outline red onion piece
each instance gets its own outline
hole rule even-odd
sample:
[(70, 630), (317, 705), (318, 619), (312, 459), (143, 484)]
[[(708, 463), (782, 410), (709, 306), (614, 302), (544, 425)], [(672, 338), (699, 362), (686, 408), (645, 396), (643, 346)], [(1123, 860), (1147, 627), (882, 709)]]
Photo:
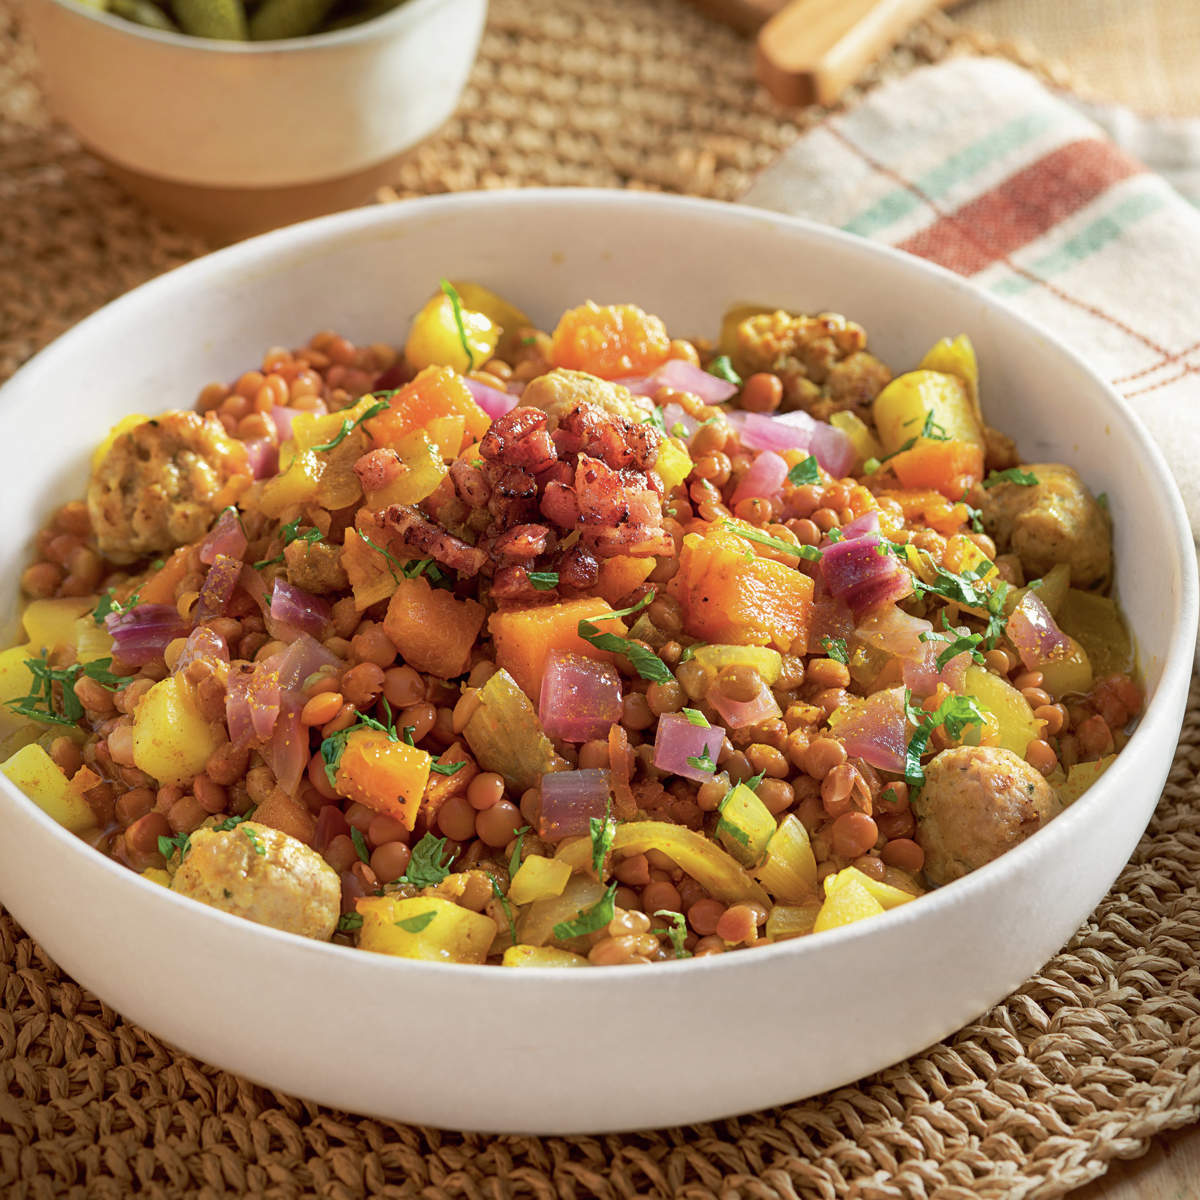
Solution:
[(749, 701), (741, 702), (729, 699), (716, 687), (709, 692), (708, 699), (712, 706), (718, 713), (728, 728), (739, 729), (758, 724), (763, 721), (781, 716), (781, 710), (773, 694), (764, 682), (760, 681), (759, 693)]
[(909, 615), (893, 604), (869, 614), (857, 627), (855, 634), (859, 640), (874, 648), (905, 659), (920, 660), (924, 659), (926, 646), (932, 643), (921, 642), (921, 634), (930, 634), (933, 629), (932, 623), (927, 620)]
[[(966, 669), (971, 661), (970, 655), (965, 651), (951, 658), (942, 669), (937, 666), (937, 659), (947, 648), (946, 642), (937, 639), (924, 643), (923, 656), (918, 659), (906, 659), (903, 668), (903, 681), (915, 696), (923, 699), (933, 694), (941, 683), (956, 693), (961, 693), (965, 685)], [(967, 632), (965, 628), (961, 632)]]
[(295, 793), (309, 760), (308, 730), (301, 724), (299, 715), (304, 699), (296, 693), (283, 693), (277, 719), (269, 739), (262, 748), (262, 756), (274, 774), (279, 785), (291, 794)]
[(224, 615), (240, 578), (243, 566), (240, 560), (225, 554), (218, 554), (208, 571), (200, 591), (194, 618), (199, 622), (206, 622), (215, 617)]
[(551, 737), (578, 743), (606, 737), (611, 726), (622, 719), (622, 692), (620, 678), (614, 667), (583, 656), (554, 650), (549, 657), (543, 677), (539, 701), (539, 716), (545, 731)]
[(1071, 640), (1058, 626), (1053, 616), (1034, 590), (1029, 589), (1007, 620), (1005, 631), (1017, 651), (1025, 668), (1032, 671), (1051, 661), (1063, 659), (1071, 654)]
[(707, 404), (716, 405), (728, 400), (739, 391), (736, 385), (682, 359), (669, 359), (651, 373), (651, 378), (655, 379), (659, 385), (694, 394)]
[(686, 441), (693, 435), (700, 426), (700, 422), (689, 414), (678, 404), (672, 403), (664, 406), (662, 412), (663, 422), (668, 433), (680, 437)]
[(744, 499), (757, 498), (773, 498), (779, 494), (787, 477), (789, 468), (785, 460), (777, 454), (770, 450), (759, 453), (746, 473), (739, 482), (732, 496), (732, 503), (735, 505)]
[(819, 565), (822, 576), (832, 596), (845, 601), (857, 620), (879, 605), (902, 598), (912, 592), (912, 575), (891, 553), (886, 551), (878, 535), (868, 534), (860, 537), (832, 544), (824, 549)]
[(848, 436), (827, 423), (818, 421), (805, 412), (798, 410), (777, 416), (741, 411), (729, 412), (727, 417), (738, 433), (742, 444), (749, 449), (770, 450), (779, 453), (788, 450), (804, 450), (816, 457), (821, 467), (835, 478), (843, 478), (855, 462), (855, 452)]
[(105, 628), (114, 640), (114, 655), (130, 667), (139, 667), (162, 658), (167, 645), (172, 641), (187, 634), (190, 629), (174, 606), (162, 604), (141, 604), (123, 612), (109, 614), (105, 619)]
[(277, 475), (279, 467), (278, 446), (269, 438), (246, 439), (243, 442), (255, 480)]
[(848, 756), (860, 758), (878, 769), (900, 773), (904, 771), (908, 737), (908, 724), (902, 686), (874, 693), (863, 700), (839, 709), (831, 723)]
[(655, 396), (662, 385), (652, 376), (642, 376), (638, 377), (628, 377), (615, 380), (613, 382), (623, 386), (634, 395), (649, 397)]
[(226, 692), (226, 721), (231, 742), (237, 745), (244, 745), (253, 735), (254, 731), (251, 719), (250, 700), (250, 689), (253, 671), (231, 670), (228, 677)]
[(538, 830), (539, 836), (546, 840), (557, 841), (570, 836), (587, 835), (590, 830), (589, 822), (591, 818), (603, 818), (610, 800), (611, 792), (608, 771), (599, 769), (586, 769), (547, 773), (541, 777), (541, 807)]
[(250, 679), (247, 691), (247, 705), (251, 729), (254, 737), (263, 742), (270, 737), (278, 720), (283, 694), (276, 675), (269, 667), (269, 659), (257, 665)]
[(857, 459), (857, 454), (851, 441), (847, 435), (835, 427), (824, 422), (816, 422), (809, 449), (823, 469), (836, 479), (848, 476)]
[(201, 543), (198, 556), (202, 563), (211, 564), (215, 561), (218, 555), (224, 555), (240, 562), (243, 558), (247, 547), (247, 539), (237, 510), (229, 506), (221, 512), (217, 521)]
[(276, 577), (269, 610), (271, 619), (294, 632), (303, 632), (316, 636), (323, 632), (331, 618), (331, 607), (327, 601), (289, 583), (282, 577)]
[(350, 826), (338, 804), (327, 803), (321, 807), (317, 817), (313, 846), (319, 853), (324, 854), (332, 840), (339, 835), (350, 837)]
[(494, 421), (518, 405), (518, 396), (491, 387), (468, 377), (463, 378), (475, 401), (487, 414)]
[(849, 540), (871, 533), (878, 533), (880, 528), (878, 510), (870, 510), (841, 527), (841, 532), (844, 539)]
[(660, 716), (655, 739), (654, 765), (659, 769), (699, 782), (706, 782), (713, 778), (715, 768), (707, 771), (688, 762), (689, 758), (700, 759), (706, 756), (715, 764), (722, 748), (725, 732), (723, 726), (693, 725), (686, 715), (679, 713), (668, 713)]
[(221, 661), (227, 663), (231, 660), (226, 640), (218, 633), (206, 625), (199, 625), (189, 634), (184, 649), (175, 665), (174, 673), (179, 673), (194, 661), (202, 659)]
[(320, 672), (341, 672), (346, 666), (345, 662), (323, 646), (307, 633), (301, 633), (280, 655), (271, 657), (278, 659), (275, 669), (282, 689), (289, 690), (302, 690), (305, 683), (311, 676)]

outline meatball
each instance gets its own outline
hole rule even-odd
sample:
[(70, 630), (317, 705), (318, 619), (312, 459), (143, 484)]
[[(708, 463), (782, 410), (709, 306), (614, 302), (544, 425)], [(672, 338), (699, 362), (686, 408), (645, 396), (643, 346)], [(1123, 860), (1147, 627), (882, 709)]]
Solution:
[(637, 423), (645, 422), (652, 414), (653, 404), (646, 398), (634, 396), (622, 384), (602, 380), (587, 373), (559, 368), (531, 380), (521, 395), (521, 405), (538, 408), (547, 413), (547, 427), (552, 432), (558, 428), (560, 421), (583, 403), (594, 405), (609, 415)]
[(320, 940), (329, 940), (339, 919), (341, 892), (339, 876), (318, 853), (286, 833), (248, 820), (229, 830), (200, 829), (190, 835), (190, 846), (172, 881), (172, 890), (221, 910), (281, 930)]
[(1034, 833), (1060, 811), (1056, 793), (1043, 776), (1012, 751), (997, 747), (958, 747), (939, 753), (925, 769), (925, 785), (911, 803), (917, 822), (916, 839), (925, 852), (925, 872), (930, 882), (941, 886), (993, 860)]
[(1009, 547), (1023, 560), (1028, 578), (1043, 575), (1060, 561), (1070, 565), (1072, 586), (1081, 588), (1106, 587), (1112, 572), (1111, 521), (1074, 469), (1062, 464), (1030, 464), (1022, 468), (1037, 478), (1037, 484), (1027, 485), (1004, 481), (986, 490), (980, 507), (984, 527), (1002, 549)]
[(94, 467), (87, 495), (88, 510), (101, 552), (112, 561), (125, 563), (197, 540), (208, 530), (216, 513), (233, 501), (252, 475), (244, 444), (229, 437), (215, 414), (173, 411), (140, 423), (115, 437)]

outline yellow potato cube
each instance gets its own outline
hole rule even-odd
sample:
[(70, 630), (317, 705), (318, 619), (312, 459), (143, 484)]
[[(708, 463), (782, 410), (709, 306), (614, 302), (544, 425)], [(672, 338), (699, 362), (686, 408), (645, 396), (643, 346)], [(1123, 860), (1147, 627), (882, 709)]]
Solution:
[(826, 897), (814, 922), (814, 932), (822, 932), (882, 914), (885, 910), (878, 900), (858, 881), (850, 879), (830, 892), (827, 888)]
[(432, 365), (447, 366), (463, 373), (480, 368), (492, 356), (501, 335), (501, 327), (483, 313), (468, 308), (464, 302), (460, 308), (466, 347), (459, 329), (452, 300), (447, 294), (440, 292), (427, 302), (414, 319), (404, 349), (405, 358), (412, 369), (419, 370)]
[(113, 657), (113, 639), (103, 625), (96, 625), (90, 610), (85, 615), (77, 619), (74, 626), (73, 643), (75, 645), (77, 661), (85, 664), (96, 660)]
[(172, 883), (171, 875), (168, 871), (157, 868), (149, 868), (140, 873), (143, 878), (164, 887), (170, 888)]
[(482, 314), (506, 332), (522, 327), (532, 326), (532, 320), (521, 310), (486, 287), (470, 281), (452, 280), (451, 284), (457, 291), (464, 308), (473, 312)]
[(22, 623), (31, 646), (51, 650), (57, 646), (75, 646), (78, 619), (95, 608), (96, 598), (64, 597), (30, 601), (22, 615)]
[(938, 436), (980, 445), (984, 442), (982, 428), (972, 408), (966, 385), (959, 377), (928, 370), (917, 370), (897, 377), (882, 390), (874, 401), (873, 412), (880, 440), (885, 451), (891, 455), (911, 439), (919, 437), (929, 416), (938, 427)]
[(484, 962), (497, 933), (497, 926), (491, 918), (461, 907), (446, 899), (431, 897), (400, 899), (384, 896), (357, 900), (357, 911), (364, 918), (357, 945), (362, 949), (414, 959), (478, 964)]
[(916, 895), (879, 880), (874, 879), (854, 867), (848, 867), (825, 879), (826, 897), (842, 888), (854, 883), (866, 890), (886, 910), (914, 900)]
[(28, 744), (0, 764), (0, 770), (34, 802), (56, 821), (72, 832), (79, 833), (95, 828), (96, 822), (91, 808), (79, 793), (72, 788), (69, 779), (39, 744)]
[(587, 959), (580, 955), (553, 947), (518, 944), (504, 951), (502, 965), (506, 967), (580, 967), (588, 965)]
[(664, 484), (664, 494), (668, 494), (684, 480), (692, 472), (693, 462), (689, 454), (676, 439), (670, 437), (662, 439), (655, 467)]
[(857, 466), (861, 466), (869, 458), (880, 458), (884, 455), (882, 448), (866, 423), (856, 414), (848, 410), (841, 410), (830, 415), (829, 422), (849, 438), (856, 452)]
[[(998, 744), (1023, 758), (1029, 742), (1040, 737), (1042, 723), (1034, 717), (1032, 709), (1021, 693), (1007, 681), (979, 666), (971, 665), (966, 670), (963, 694), (974, 697), (982, 709), (995, 718), (998, 734)], [(963, 744), (979, 744), (982, 731), (976, 724), (964, 730)]]
[(961, 334), (954, 338), (942, 338), (929, 350), (919, 364), (920, 368), (957, 376), (966, 386), (972, 409), (978, 419), (982, 420), (979, 396), (979, 376), (977, 360), (973, 345), (967, 335)]
[(508, 897), (513, 904), (524, 904), (551, 897), (561, 895), (571, 874), (571, 868), (567, 863), (542, 856), (531, 854), (524, 859), (511, 881)]
[(27, 723), (27, 718), (15, 713), (9, 705), (10, 701), (17, 700), (29, 695), (34, 685), (34, 679), (26, 664), (26, 660), (38, 657), (38, 651), (28, 644), (23, 644), (0, 651), (0, 738), (7, 738)]
[(139, 703), (133, 718), (133, 753), (135, 765), (161, 784), (185, 783), (202, 771), (209, 758), (222, 742), (219, 728), (205, 720), (197, 708), (192, 688), (182, 676), (175, 675), (154, 684)]

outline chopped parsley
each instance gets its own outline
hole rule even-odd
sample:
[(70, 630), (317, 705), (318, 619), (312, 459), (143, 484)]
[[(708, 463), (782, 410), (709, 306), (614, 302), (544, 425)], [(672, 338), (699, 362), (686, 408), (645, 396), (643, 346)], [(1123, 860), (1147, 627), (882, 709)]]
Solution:
[(436, 917), (436, 910), (428, 910), (428, 911), (393, 922), (396, 926), (409, 933), (416, 934), (422, 932)]
[(650, 424), (663, 434), (667, 433), (662, 408), (653, 404), (650, 415), (646, 419), (646, 423)]
[(592, 865), (597, 878), (601, 878), (604, 861), (611, 847), (616, 831), (616, 822), (611, 819), (611, 810), (612, 798), (611, 792), (607, 799), (604, 818), (589, 817), (589, 829), (592, 845)]
[(711, 360), (706, 369), (707, 373), (724, 380), (739, 388), (743, 386), (743, 379), (734, 368), (729, 355), (720, 355)]
[(362, 915), (356, 912), (342, 914), (338, 919), (337, 928), (338, 932), (349, 932), (357, 930), (361, 928), (363, 924), (363, 919)]
[(469, 371), (475, 367), (474, 354), (466, 330), (463, 314), (463, 307), (461, 299), (457, 291), (447, 279), (440, 279), (439, 283), (440, 289), (449, 299), (451, 303), (454, 321), (456, 326), (461, 347), (466, 355)]
[(356, 419), (344, 418), (338, 433), (330, 442), (314, 445), (310, 449), (319, 452), (327, 452), (338, 446), (349, 434), (353, 429), (387, 409), (388, 405), (387, 399), (378, 399), (371, 405)]
[(905, 707), (908, 718), (916, 727), (907, 745), (904, 776), (910, 788), (918, 790), (924, 785), (925, 779), (921, 758), (928, 748), (929, 739), (936, 728), (942, 725), (950, 737), (958, 739), (968, 725), (983, 725), (987, 718), (974, 697), (961, 695), (948, 696), (932, 713), (911, 704), (911, 690), (905, 688)]
[(846, 642), (844, 638), (834, 638), (824, 635), (821, 639), (820, 644), (827, 657), (843, 665), (849, 665), (849, 656)]
[[(257, 831), (247, 826), (243, 826), (241, 830), (250, 842), (256, 855), (262, 857), (266, 855), (266, 847)], [(352, 832), (358, 832), (356, 829)]]
[(939, 671), (944, 669), (952, 659), (963, 653), (969, 653), (975, 662), (982, 665), (985, 661), (984, 656), (978, 649), (979, 645), (984, 639), (984, 635), (975, 633), (961, 634), (950, 627), (946, 612), (942, 609), (941, 618), (945, 633), (938, 632), (922, 633), (918, 636), (921, 642), (946, 642), (946, 648), (937, 656), (936, 665)]
[(345, 750), (349, 737), (357, 731), (367, 728), (386, 733), (392, 742), (400, 740), (394, 724), (390, 722), (390, 706), (386, 706), (390, 724), (384, 724), (364, 714), (360, 714), (356, 723), (325, 738), (321, 743), (319, 751), (324, 761), (326, 775), (331, 787), (336, 788), (336, 776), (341, 757)]
[(787, 473), (787, 481), (795, 486), (817, 484), (819, 480), (819, 465), (815, 456), (810, 454), (807, 458), (793, 466)]
[[(448, 864), (443, 867), (441, 859), (445, 851), (446, 838), (439, 838), (427, 832), (412, 850), (409, 864), (407, 870), (396, 882), (405, 882), (419, 888), (432, 887), (442, 882), (450, 873)], [(454, 861), (452, 856), (450, 863)]]
[[(988, 624), (981, 638), (985, 649), (994, 649), (1005, 630), (1004, 608), (1009, 585), (1002, 581), (993, 589), (977, 586), (983, 576), (993, 568), (993, 564), (987, 559), (974, 568), (957, 575), (934, 563), (930, 563), (936, 578), (929, 584), (914, 574), (913, 579), (914, 588), (918, 595), (933, 594), (969, 608), (982, 609)], [(902, 559), (907, 561), (906, 549), (893, 544), (893, 548)]]
[(982, 485), (985, 489), (989, 489), (1002, 483), (1009, 482), (1022, 486), (1033, 486), (1038, 484), (1039, 480), (1033, 473), (1025, 471), (1018, 467), (1014, 467), (1001, 471), (991, 471)]
[(369, 864), (370, 858), (370, 853), (363, 833), (355, 826), (350, 826), (350, 834), (356, 853), (361, 861)]
[(212, 827), (214, 832), (224, 832), (232, 830), (242, 823), (251, 819), (254, 810), (253, 809), (243, 815), (234, 815), (227, 818), (220, 823)]
[(602, 930), (614, 917), (614, 899), (618, 884), (615, 880), (610, 884), (605, 893), (596, 903), (581, 912), (572, 920), (556, 923), (553, 928), (553, 936), (559, 940), (567, 940)]
[[(33, 678), (34, 687), (28, 695), (6, 702), (17, 713), (39, 722), (74, 727), (84, 715), (84, 707), (75, 694), (74, 685), (82, 675), (99, 683), (109, 691), (115, 691), (132, 682), (133, 676), (117, 676), (110, 671), (111, 657), (96, 659), (87, 663), (76, 663), (64, 668), (54, 668), (49, 665), (44, 652), (40, 658), (25, 659), (25, 665)], [(54, 689), (56, 682), (61, 687), (61, 704), (57, 700)]]
[(704, 647), (708, 643), (698, 642), (683, 648), (678, 660), (678, 664), (680, 665), (689, 661), (694, 657), (696, 651)]
[(704, 715), (696, 709), (684, 707), (681, 711), (691, 725), (704, 728), (710, 727), (710, 723)]
[(687, 764), (697, 770), (709, 773), (714, 773), (716, 769), (716, 765), (711, 756), (708, 748), (706, 745), (700, 755), (687, 756), (686, 760)]
[(676, 960), (691, 956), (690, 952), (684, 947), (687, 934), (686, 920), (681, 913), (670, 910), (656, 910), (654, 915), (666, 917), (670, 923), (666, 928), (653, 930), (654, 932), (667, 934), (671, 942)]
[(559, 573), (550, 571), (541, 572), (533, 571), (526, 574), (534, 588), (540, 591), (546, 591), (554, 589), (559, 584)]
[(508, 866), (510, 881), (520, 867), (522, 860), (521, 856), (524, 837), (530, 831), (531, 826), (527, 824), (516, 831), (514, 848), (509, 860)]
[[(656, 654), (633, 640), (615, 634), (602, 632), (591, 620), (580, 620), (577, 627), (577, 635), (599, 649), (626, 656), (641, 678), (654, 682), (670, 682), (673, 678), (671, 671)], [(627, 608), (605, 615), (605, 619), (616, 618), (633, 615), (649, 605), (654, 599), (655, 593), (652, 589), (637, 603)]]
[(133, 593), (125, 602), (116, 601), (114, 588), (109, 587), (99, 601), (92, 614), (95, 624), (102, 625), (109, 614), (119, 614), (127, 612), (139, 603), (140, 590)]
[(794, 545), (759, 530), (728, 519), (723, 519), (721, 525), (745, 540), (760, 544), (781, 553), (808, 560), (815, 561), (821, 559), (821, 551), (816, 547), (804, 545)]
[[(943, 426), (935, 422), (932, 410), (927, 413), (920, 433), (907, 439), (894, 451), (880, 458), (870, 457), (864, 464), (864, 474), (876, 473), (884, 463), (911, 449), (922, 439), (937, 441), (946, 441), (951, 440)], [(911, 421), (906, 423), (910, 425), (915, 422)]]
[(757, 792), (757, 789), (765, 777), (765, 770), (763, 770), (745, 780), (744, 785), (753, 791)]
[[(452, 776), (466, 765), (465, 760), (461, 760), (457, 762), (444, 764), (437, 762), (431, 763), (431, 772), (437, 774), (445, 776)], [(415, 730), (415, 727), (405, 727), (406, 729), (411, 728)]]
[[(282, 545), (286, 547), (295, 541), (301, 541), (311, 545), (323, 539), (324, 535), (316, 528), (311, 528), (301, 533), (298, 529), (303, 518), (298, 516), (292, 521), (281, 527), (280, 534)], [(257, 569), (270, 565), (283, 562), (285, 557), (282, 552), (272, 558), (255, 562), (252, 566)]]
[(500, 904), (508, 923), (512, 945), (517, 946), (517, 935), (514, 917), (510, 903), (507, 897), (494, 879), (489, 877), (494, 896)]
[(160, 835), (157, 840), (157, 850), (163, 858), (169, 861), (178, 850), (181, 862), (190, 849), (190, 839), (188, 833), (179, 833), (172, 837)]
[[(723, 817), (723, 813), (739, 785), (734, 783), (729, 788), (717, 807), (718, 819), (714, 832), (718, 834), (724, 832), (744, 846), (749, 846), (749, 838), (746, 832)], [(758, 780), (760, 783), (763, 776), (759, 774)]]

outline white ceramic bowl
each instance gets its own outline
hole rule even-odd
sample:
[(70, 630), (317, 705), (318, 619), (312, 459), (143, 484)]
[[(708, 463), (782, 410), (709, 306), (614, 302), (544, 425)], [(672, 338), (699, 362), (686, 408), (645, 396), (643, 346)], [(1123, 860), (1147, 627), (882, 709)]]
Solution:
[(336, 32), (264, 43), (220, 41), (149, 29), (69, 0), (27, 0), (27, 10), (52, 106), (87, 146), (126, 170), (161, 180), (215, 188), (280, 188), (358, 173), (407, 149), (440, 125), (452, 113), (475, 58), (486, 12), (486, 0), (410, 0), (375, 20)]
[[(961, 280), (885, 248), (772, 214), (700, 201), (610, 192), (533, 191), (430, 199), (325, 218), (228, 249), (148, 284), (88, 319), (36, 358), (0, 392), (0, 470), (8, 503), (0, 531), (0, 571), (14, 581), (40, 522), (57, 502), (81, 493), (88, 449), (125, 410), (188, 405), (205, 380), (234, 376), (272, 344), (293, 344), (330, 325), (359, 340), (397, 340), (439, 276), (478, 278), (547, 321), (583, 299), (637, 301), (683, 334), (713, 333), (724, 306), (738, 300), (844, 312), (867, 325), (875, 351), (897, 367), (911, 366), (937, 337), (966, 330), (980, 352), (985, 409), (1031, 460), (1065, 458), (1112, 501), (1120, 591), (1139, 644), (1150, 704), (1128, 746), (1102, 781), (1048, 828), (975, 874), (873, 921), (765, 949), (655, 966), (566, 971), (450, 966), (397, 960), (272, 932), (193, 903), (146, 882), (75, 840), (0, 778), (0, 898), (64, 968), (125, 1015), (205, 1060), (293, 1093), (358, 1112), (469, 1130), (572, 1133), (689, 1123), (788, 1101), (848, 1082), (920, 1050), (980, 1015), (1034, 972), (1066, 941), (1110, 886), (1144, 829), (1169, 767), (1183, 712), (1197, 618), (1195, 562), (1183, 511), (1160, 454), (1117, 399), (1080, 359)], [(17, 591), (10, 582), (2, 601), (12, 619)]]

